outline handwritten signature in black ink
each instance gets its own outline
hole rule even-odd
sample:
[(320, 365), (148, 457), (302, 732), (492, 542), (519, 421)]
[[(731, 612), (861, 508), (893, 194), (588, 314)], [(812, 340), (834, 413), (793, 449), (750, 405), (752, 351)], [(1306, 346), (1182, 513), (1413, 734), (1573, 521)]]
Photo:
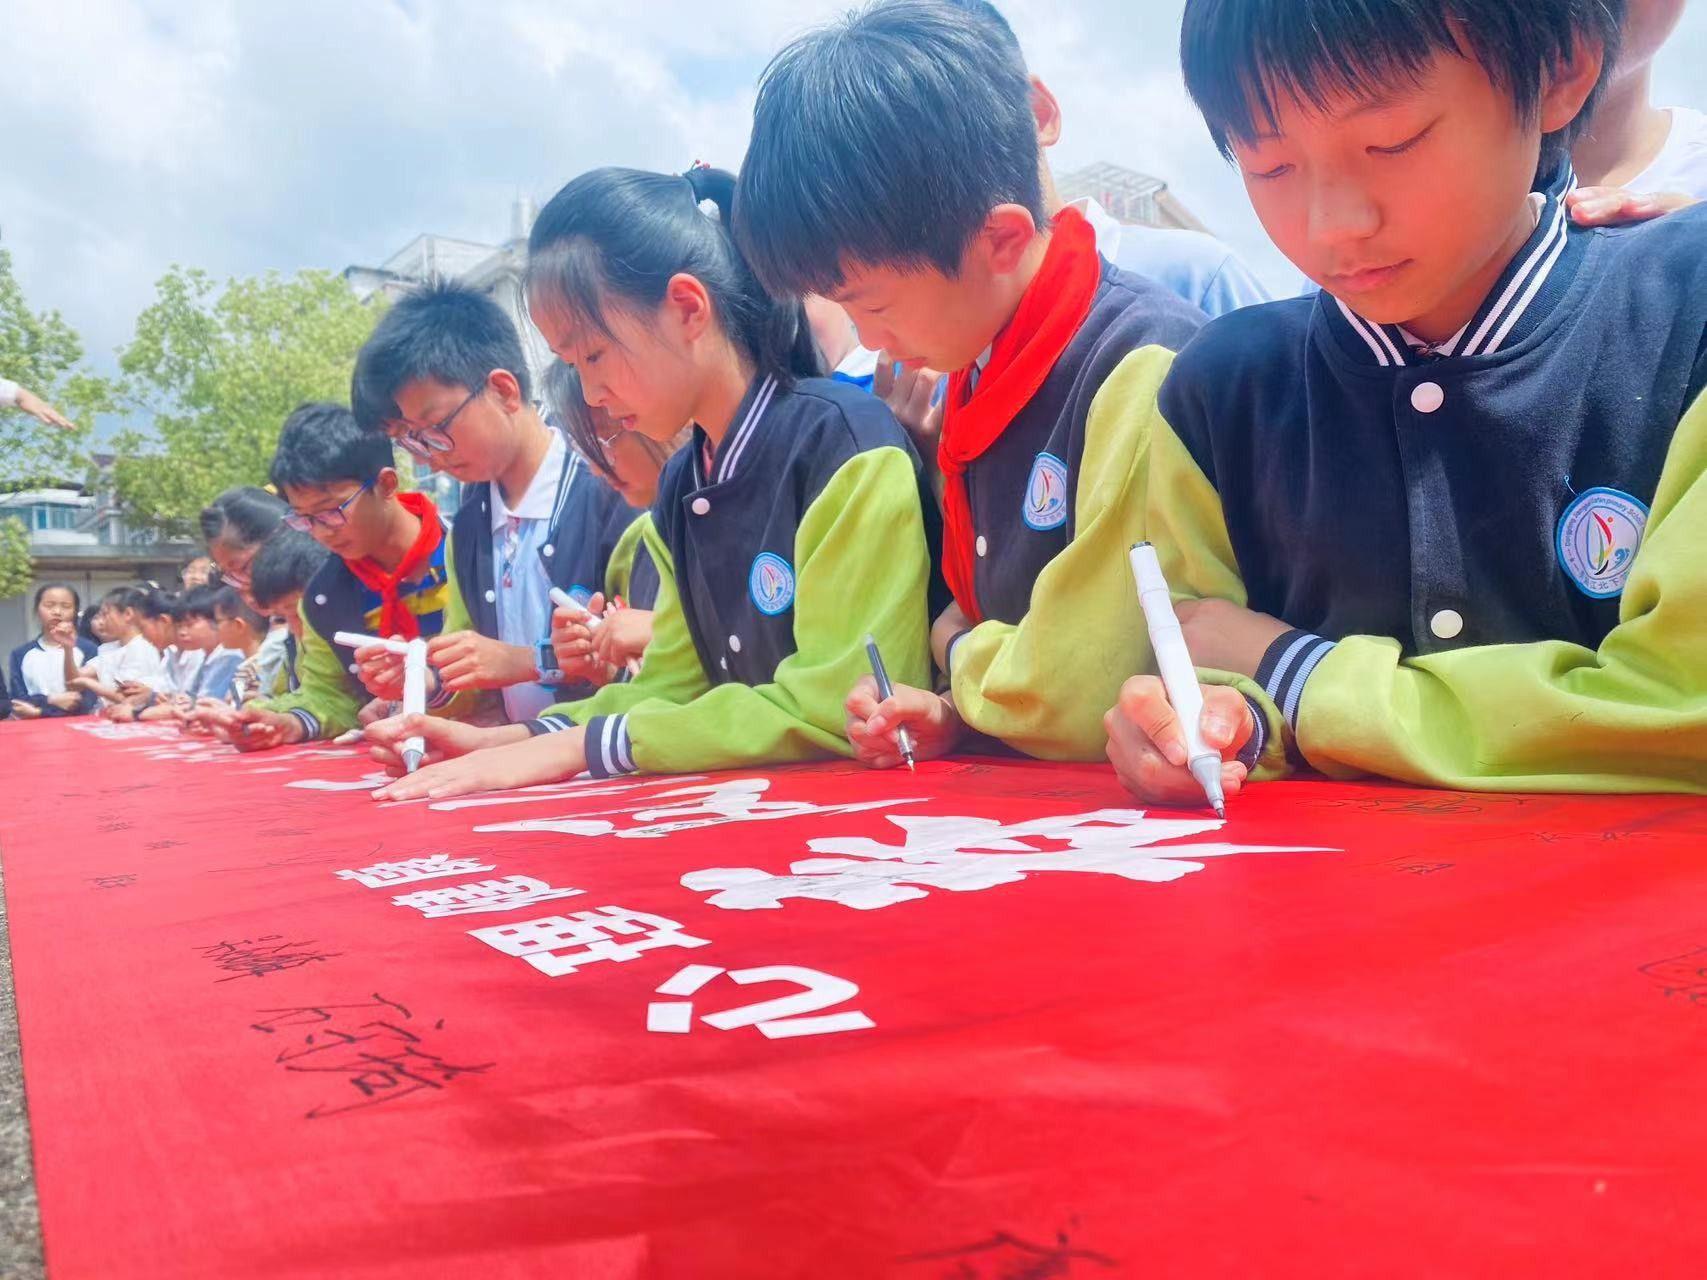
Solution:
[(234, 941), (223, 941), (196, 949), (228, 975), (215, 981), (226, 982), (246, 977), (262, 978), (272, 973), (299, 968), (314, 963), (322, 963), (341, 954), (317, 951), (313, 940), (289, 941), (282, 935), (267, 935), (259, 938)]
[(1075, 1262), (1106, 1270), (1118, 1268), (1116, 1260), (1098, 1252), (1073, 1246), (1068, 1231), (1059, 1231), (1053, 1244), (1037, 1244), (1005, 1231), (998, 1231), (988, 1238), (962, 1246), (907, 1255), (897, 1259), (902, 1265), (948, 1263), (948, 1268), (935, 1273), (943, 1280), (1045, 1280), (1072, 1275)]

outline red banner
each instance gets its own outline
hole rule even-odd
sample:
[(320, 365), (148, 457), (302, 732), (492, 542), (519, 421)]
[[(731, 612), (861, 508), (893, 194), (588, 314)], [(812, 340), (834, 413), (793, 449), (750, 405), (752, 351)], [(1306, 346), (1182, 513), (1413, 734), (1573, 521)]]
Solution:
[(1707, 804), (1691, 799), (1486, 797), (1310, 782), (1259, 787), (1235, 800), (1230, 818), (1135, 808), (1106, 769), (970, 760), (877, 775), (846, 767), (581, 783), (430, 805), (376, 806), (365, 759), (318, 749), (249, 757), (136, 730), (34, 724), (0, 729), (8, 766), (0, 833), (48, 1264), (54, 1280), (168, 1277), (859, 1277), (1700, 1275), (1707, 1248), (1699, 1207), (1707, 1190)]

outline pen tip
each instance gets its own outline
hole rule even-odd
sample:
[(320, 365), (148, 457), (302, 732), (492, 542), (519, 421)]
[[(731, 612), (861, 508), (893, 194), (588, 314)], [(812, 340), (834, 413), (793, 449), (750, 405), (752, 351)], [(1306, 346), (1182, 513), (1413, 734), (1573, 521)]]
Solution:
[(1218, 818), (1224, 821), (1226, 818), (1226, 810), (1224, 805), (1217, 804), (1215, 808)]

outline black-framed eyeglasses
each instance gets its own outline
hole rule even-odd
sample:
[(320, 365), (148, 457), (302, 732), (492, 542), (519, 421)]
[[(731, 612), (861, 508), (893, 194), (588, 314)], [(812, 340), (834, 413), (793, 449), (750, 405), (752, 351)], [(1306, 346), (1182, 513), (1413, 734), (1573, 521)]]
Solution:
[(448, 452), (455, 446), (450, 432), (455, 419), (477, 398), (486, 390), (484, 383), (471, 392), (452, 412), (435, 425), (416, 429), (396, 419), (387, 424), (396, 443), (417, 459), (429, 462), (434, 454)]
[(348, 508), (375, 484), (370, 480), (362, 484), (353, 494), (333, 508), (310, 514), (292, 511), (285, 515), (284, 523), (295, 531), (307, 533), (317, 527), (329, 530), (340, 528), (346, 525), (349, 519)]

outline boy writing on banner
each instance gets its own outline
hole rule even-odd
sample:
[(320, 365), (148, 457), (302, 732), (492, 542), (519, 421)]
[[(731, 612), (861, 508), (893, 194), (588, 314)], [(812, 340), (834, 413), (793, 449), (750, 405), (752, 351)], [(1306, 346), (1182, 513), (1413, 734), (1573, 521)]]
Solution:
[[(932, 626), (932, 652), (951, 682), (946, 695), (902, 685), (880, 708), (870, 683), (857, 685), (848, 703), (850, 736), (862, 759), (893, 755), (893, 728), (906, 723), (923, 757), (949, 750), (967, 727), (1044, 758), (1094, 758), (1103, 752), (1100, 716), (1124, 677), (1148, 659), (1123, 558), (1138, 524), (1140, 431), (1164, 364), (1138, 362), (1145, 349), (1176, 349), (1198, 331), (1204, 316), (1161, 286), (1119, 270), (1098, 256), (1093, 229), (1074, 208), (1046, 219), (1031, 82), (1015, 43), (994, 38), (959, 6), (937, 0), (886, 0), (795, 42), (774, 60), (762, 80), (736, 205), (736, 232), (762, 280), (778, 291), (821, 294), (847, 309), (865, 346), (911, 364), (952, 370), (938, 455), (945, 482), (944, 570), (955, 601)], [(1089, 627), (1105, 617), (1132, 625)]]
[[(1239, 166), (1267, 232), (1324, 292), (1218, 319), (1172, 363), (1151, 430), (1147, 525), (1178, 595), (1211, 597), (1184, 609), (1187, 640), (1207, 683), (1204, 735), (1227, 756), (1259, 749), (1278, 768), (1289, 755), (1333, 776), (1375, 774), (1414, 783), (1501, 790), (1707, 791), (1707, 401), (1707, 208), (1623, 229), (1585, 230), (1565, 215), (1566, 152), (1616, 51), (1623, 0), (1449, 0), (1437, 6), (1350, 7), (1327, 0), (1189, 0), (1182, 43), (1186, 80), (1218, 143)], [(1158, 679), (1136, 676), (1108, 716), (1109, 754), (1127, 787), (1148, 800), (1193, 799), (1177, 722)]]
[[(298, 665), (298, 690), (234, 710), (218, 723), (239, 749), (256, 750), (338, 736), (355, 726), (358, 709), (368, 697), (357, 677), (354, 651), (334, 640), (339, 631), (411, 638), (430, 637), (463, 622), (444, 529), (435, 506), (423, 493), (401, 492), (390, 441), (383, 435), (363, 430), (349, 411), (335, 404), (301, 405), (283, 424), (270, 478), (291, 509), (285, 521), (294, 530), (309, 533), (332, 553), (303, 591), (301, 610), (305, 624)], [(445, 708), (453, 696), (431, 672), (430, 707)]]
[[(439, 282), (404, 297), (389, 310), (359, 354), (352, 385), (352, 407), (363, 428), (384, 434), (411, 454), (468, 486), (452, 528), (451, 547), (468, 627), (443, 632), (431, 641), (429, 653), (448, 691), (500, 690), (506, 721), (527, 722), (551, 705), (589, 695), (595, 686), (560, 670), (551, 645), (553, 586), (585, 599), (602, 590), (611, 553), (637, 515), (540, 416), (530, 397), (529, 376), (515, 325), (491, 299), (463, 285)], [(379, 698), (398, 699), (402, 689), (402, 659), (378, 648), (359, 653), (364, 685)]]

